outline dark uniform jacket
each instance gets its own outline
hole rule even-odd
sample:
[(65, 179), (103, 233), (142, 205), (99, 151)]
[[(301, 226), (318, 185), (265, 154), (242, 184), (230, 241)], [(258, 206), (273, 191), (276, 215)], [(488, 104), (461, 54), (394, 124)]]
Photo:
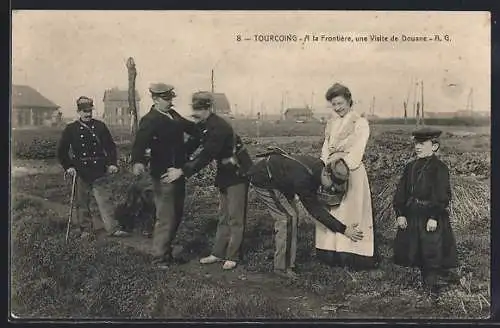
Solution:
[(332, 231), (337, 232), (344, 233), (346, 228), (344, 224), (332, 216), (328, 211), (326, 207), (321, 204), (317, 196), (317, 191), (321, 184), (321, 175), (324, 164), (320, 159), (310, 156), (293, 156), (312, 170), (313, 174), (312, 176), (305, 167), (299, 163), (293, 160), (280, 155), (270, 155), (269, 157), (258, 162), (253, 165), (248, 174), (251, 184), (257, 187), (267, 189), (275, 189), (281, 192), (289, 199), (297, 195), (304, 206), (311, 216), (323, 224)]
[(184, 142), (184, 133), (193, 134), (197, 131), (195, 123), (185, 119), (173, 109), (169, 110), (170, 117), (153, 108), (140, 120), (139, 127), (133, 144), (131, 157), (132, 163), (138, 163), (147, 164), (147, 160), (145, 156), (145, 149), (151, 148), (150, 169), (150, 173), (153, 178), (158, 179), (165, 173), (169, 167), (182, 168), (186, 162), (188, 156)]
[(214, 114), (210, 114), (206, 121), (201, 123), (197, 124), (199, 130), (198, 134), (201, 134), (201, 139), (193, 139), (189, 141), (187, 146), (190, 152), (195, 149), (201, 144), (201, 151), (193, 160), (186, 163), (183, 168), (184, 176), (190, 177), (199, 171), (213, 160), (217, 161), (217, 170), (215, 180), (215, 185), (220, 188), (226, 188), (229, 186), (247, 182), (248, 179), (237, 174), (237, 168), (232, 164), (224, 164), (221, 160), (229, 158), (233, 155), (234, 141), (237, 145), (241, 145), (241, 139), (235, 134), (231, 125), (222, 118)]
[[(434, 155), (427, 158), (418, 159), (409, 163), (405, 168), (397, 187), (393, 202), (394, 209), (397, 216), (405, 216), (407, 220), (407, 229), (398, 229), (395, 240), (394, 251), (395, 261), (398, 265), (437, 268), (448, 268), (455, 267), (457, 263), (455, 238), (451, 227), (447, 208), (451, 200), (451, 189), (448, 167)], [(433, 232), (427, 232), (426, 228), (428, 219), (433, 219), (437, 221), (437, 229)]]
[[(79, 176), (86, 182), (90, 183), (106, 174), (107, 165), (117, 165), (117, 155), (116, 146), (109, 130), (103, 121), (92, 119), (86, 123), (79, 120), (68, 124), (64, 130), (57, 150), (57, 156), (61, 164), (65, 170), (71, 167), (75, 168)], [(73, 156), (70, 158), (70, 148)]]

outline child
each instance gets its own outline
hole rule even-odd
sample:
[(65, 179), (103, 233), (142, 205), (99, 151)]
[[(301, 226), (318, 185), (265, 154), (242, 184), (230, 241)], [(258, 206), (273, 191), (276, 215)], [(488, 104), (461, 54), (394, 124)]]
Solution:
[(448, 168), (436, 155), (440, 145), (438, 139), (441, 134), (440, 130), (428, 128), (423, 128), (413, 132), (413, 137), (417, 159), (407, 165), (397, 187), (393, 202), (394, 209), (397, 217), (396, 224), (398, 228), (394, 244), (394, 259), (396, 264), (403, 266), (420, 268), (424, 286), (435, 296), (439, 291), (438, 278), (439, 274), (448, 274), (447, 270), (457, 266), (456, 244), (454, 235), (451, 227), (447, 208), (451, 200), (451, 191)]

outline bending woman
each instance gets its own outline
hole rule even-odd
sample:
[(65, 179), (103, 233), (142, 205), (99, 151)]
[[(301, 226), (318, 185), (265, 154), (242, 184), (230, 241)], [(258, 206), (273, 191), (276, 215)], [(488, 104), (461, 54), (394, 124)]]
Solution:
[(330, 213), (345, 224), (359, 223), (358, 227), (363, 233), (364, 237), (361, 241), (355, 242), (338, 233), (333, 232), (320, 223), (316, 222), (316, 253), (319, 259), (331, 265), (346, 266), (356, 269), (371, 268), (375, 265), (372, 202), (368, 178), (362, 160), (370, 132), (368, 121), (352, 110), (352, 97), (348, 88), (336, 82), (326, 93), (326, 98), (333, 108), (333, 117), (328, 121), (325, 131), (325, 138), (322, 150), (321, 158), (326, 165), (342, 158), (349, 168), (348, 185), (347, 191), (340, 205), (331, 208)]

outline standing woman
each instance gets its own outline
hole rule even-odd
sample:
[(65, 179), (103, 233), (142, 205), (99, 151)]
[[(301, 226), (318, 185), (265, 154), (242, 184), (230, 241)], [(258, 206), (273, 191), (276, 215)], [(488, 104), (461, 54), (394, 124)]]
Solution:
[(359, 229), (363, 232), (364, 238), (360, 241), (355, 242), (338, 233), (333, 232), (320, 223), (316, 222), (316, 252), (320, 260), (334, 266), (346, 266), (356, 269), (364, 269), (371, 268), (375, 265), (374, 248), (374, 241), (372, 203), (368, 178), (362, 160), (370, 132), (368, 121), (352, 110), (352, 98), (350, 89), (338, 83), (336, 83), (326, 91), (326, 99), (333, 107), (333, 117), (328, 121), (325, 131), (325, 140), (322, 148), (321, 159), (326, 165), (342, 159), (349, 170), (347, 192), (339, 205), (331, 208), (330, 213), (344, 224), (348, 225), (357, 223)]

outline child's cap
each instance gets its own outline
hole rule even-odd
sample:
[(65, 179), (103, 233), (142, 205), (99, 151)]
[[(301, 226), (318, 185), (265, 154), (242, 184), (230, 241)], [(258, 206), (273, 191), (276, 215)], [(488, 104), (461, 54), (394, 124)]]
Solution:
[(413, 139), (417, 142), (423, 142), (428, 140), (432, 140), (438, 138), (442, 133), (442, 131), (434, 128), (427, 127), (423, 127), (423, 128), (416, 130), (412, 133)]

